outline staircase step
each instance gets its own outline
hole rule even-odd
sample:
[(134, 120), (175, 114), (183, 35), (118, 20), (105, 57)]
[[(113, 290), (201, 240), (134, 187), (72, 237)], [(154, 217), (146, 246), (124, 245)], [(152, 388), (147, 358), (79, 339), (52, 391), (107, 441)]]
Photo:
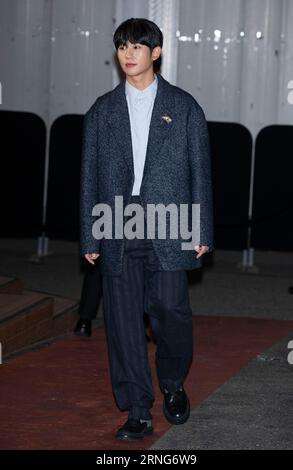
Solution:
[(0, 276), (0, 294), (8, 293), (11, 294), (21, 294), (23, 290), (23, 284), (21, 280), (17, 278), (12, 278), (4, 276)]
[(2, 345), (2, 353), (4, 358), (7, 354), (46, 338), (50, 337), (52, 333), (54, 299), (46, 294), (29, 291), (24, 290), (22, 294), (0, 294), (0, 341)]

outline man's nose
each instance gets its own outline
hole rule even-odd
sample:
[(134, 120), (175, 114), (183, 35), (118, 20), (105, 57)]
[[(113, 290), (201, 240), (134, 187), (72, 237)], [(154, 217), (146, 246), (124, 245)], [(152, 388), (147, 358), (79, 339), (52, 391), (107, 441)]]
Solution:
[(132, 50), (128, 47), (126, 47), (126, 51), (125, 56), (127, 58), (131, 58), (132, 56)]

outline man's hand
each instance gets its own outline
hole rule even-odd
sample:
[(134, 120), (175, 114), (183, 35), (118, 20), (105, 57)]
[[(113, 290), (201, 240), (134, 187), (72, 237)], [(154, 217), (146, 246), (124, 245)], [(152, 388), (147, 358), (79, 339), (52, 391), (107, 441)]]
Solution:
[(195, 257), (198, 258), (204, 254), (209, 250), (209, 247), (207, 246), (198, 245), (195, 247), (195, 251), (199, 254)]
[(86, 254), (84, 255), (86, 259), (90, 264), (95, 265), (94, 260), (95, 260), (101, 255), (94, 253), (90, 254)]

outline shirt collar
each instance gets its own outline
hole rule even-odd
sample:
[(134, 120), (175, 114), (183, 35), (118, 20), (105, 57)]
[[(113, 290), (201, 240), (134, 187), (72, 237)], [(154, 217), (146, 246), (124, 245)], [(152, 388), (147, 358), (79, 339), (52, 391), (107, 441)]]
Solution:
[(140, 90), (135, 87), (129, 83), (126, 78), (125, 88), (125, 92), (126, 96), (128, 96), (132, 99), (139, 98), (143, 98), (153, 96), (156, 94), (157, 88), (158, 79), (156, 73), (155, 75), (154, 73), (155, 77), (152, 83), (145, 88), (144, 90)]

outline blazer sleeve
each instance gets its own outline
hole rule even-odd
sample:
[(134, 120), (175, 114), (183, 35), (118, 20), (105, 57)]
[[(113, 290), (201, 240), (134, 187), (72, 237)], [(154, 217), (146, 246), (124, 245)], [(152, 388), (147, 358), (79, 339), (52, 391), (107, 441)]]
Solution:
[(90, 253), (99, 253), (100, 247), (100, 240), (93, 237), (92, 228), (95, 219), (92, 215), (93, 208), (98, 202), (98, 144), (97, 140), (98, 132), (97, 124), (98, 118), (97, 113), (97, 109), (92, 107), (84, 116), (82, 138), (81, 170), (80, 177), (80, 254), (82, 255)]
[(213, 201), (212, 184), (211, 163), (210, 146), (208, 130), (206, 119), (203, 110), (197, 102), (193, 99), (188, 116), (188, 151), (191, 173), (192, 204), (200, 204), (200, 244), (205, 245), (209, 247), (209, 252), (213, 250)]

